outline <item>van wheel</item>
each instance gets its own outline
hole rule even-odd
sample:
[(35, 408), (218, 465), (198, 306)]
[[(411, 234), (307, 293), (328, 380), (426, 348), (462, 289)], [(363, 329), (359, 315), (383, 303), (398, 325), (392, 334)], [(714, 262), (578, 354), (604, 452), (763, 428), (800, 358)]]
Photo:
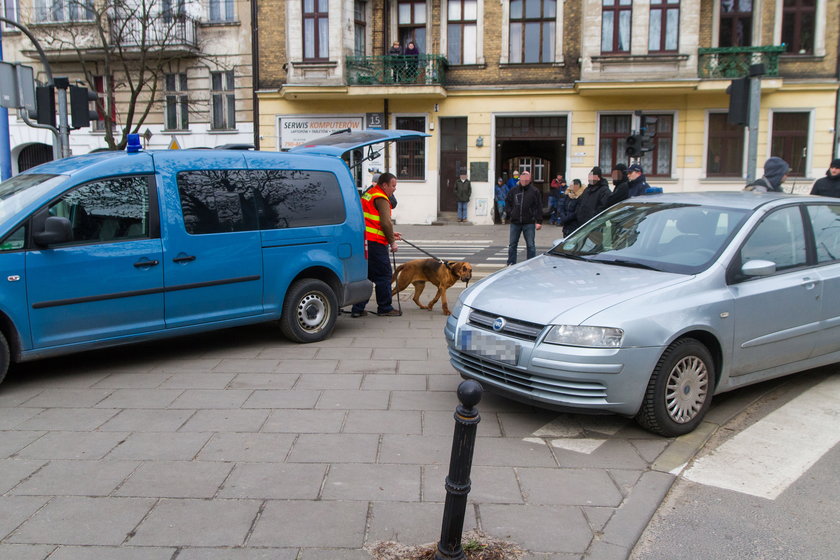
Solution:
[(294, 283), (287, 292), (280, 321), (281, 330), (286, 337), (292, 341), (302, 343), (308, 343), (320, 341), (328, 337), (332, 333), (338, 313), (338, 304), (336, 296), (330, 286), (321, 280), (313, 279), (303, 279)]
[(673, 343), (663, 354), (654, 370), (649, 382), (642, 406), (635, 418), (640, 425), (650, 431), (668, 437), (679, 436), (693, 431), (703, 419), (711, 403), (714, 377), (714, 363), (708, 349), (696, 339), (686, 338)]
[(10, 354), (9, 347), (6, 340), (4, 335), (0, 332), (0, 384), (3, 381), (7, 373), (10, 361)]

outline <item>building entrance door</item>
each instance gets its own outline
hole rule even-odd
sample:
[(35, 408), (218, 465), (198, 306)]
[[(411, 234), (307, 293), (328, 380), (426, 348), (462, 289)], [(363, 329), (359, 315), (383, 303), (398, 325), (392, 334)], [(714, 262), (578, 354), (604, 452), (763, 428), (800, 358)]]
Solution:
[(454, 118), (440, 118), (441, 142), (439, 177), (439, 213), (442, 217), (451, 212), (454, 217), (457, 207), (454, 191), (455, 182), (461, 170), (468, 168), (467, 161), (467, 117), (458, 117)]

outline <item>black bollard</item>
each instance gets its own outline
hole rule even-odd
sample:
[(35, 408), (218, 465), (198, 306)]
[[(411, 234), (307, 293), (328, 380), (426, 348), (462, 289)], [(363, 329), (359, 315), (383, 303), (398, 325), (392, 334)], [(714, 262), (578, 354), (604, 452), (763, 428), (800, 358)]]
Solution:
[(435, 560), (464, 560), (465, 556), (461, 543), (468, 495), (471, 487), (470, 476), (477, 426), (480, 421), (479, 411), (474, 407), (480, 402), (483, 390), (480, 384), (473, 380), (467, 380), (460, 383), (457, 393), (460, 404), (456, 409), (454, 416), (456, 422), (454, 432), (449, 471), (445, 482), (446, 496), (440, 539), (435, 556)]

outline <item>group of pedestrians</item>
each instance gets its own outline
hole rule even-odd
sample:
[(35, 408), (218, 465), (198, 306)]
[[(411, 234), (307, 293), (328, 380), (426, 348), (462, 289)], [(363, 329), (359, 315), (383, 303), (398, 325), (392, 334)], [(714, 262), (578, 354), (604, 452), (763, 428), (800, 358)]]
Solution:
[(418, 75), (419, 58), (420, 52), (414, 41), (409, 41), (404, 49), (398, 41), (394, 41), (388, 52), (392, 81), (396, 83), (415, 82)]

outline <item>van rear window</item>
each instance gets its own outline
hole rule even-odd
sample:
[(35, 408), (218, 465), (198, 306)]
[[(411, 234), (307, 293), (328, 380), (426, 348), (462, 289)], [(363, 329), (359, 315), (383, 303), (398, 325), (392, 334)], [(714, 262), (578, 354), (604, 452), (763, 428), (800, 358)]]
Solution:
[(342, 223), (346, 217), (343, 198), (337, 179), (332, 173), (320, 171), (294, 170), (197, 170), (178, 173), (177, 181), (186, 230), (191, 234), (204, 234), (265, 229), (279, 229), (326, 225)]

